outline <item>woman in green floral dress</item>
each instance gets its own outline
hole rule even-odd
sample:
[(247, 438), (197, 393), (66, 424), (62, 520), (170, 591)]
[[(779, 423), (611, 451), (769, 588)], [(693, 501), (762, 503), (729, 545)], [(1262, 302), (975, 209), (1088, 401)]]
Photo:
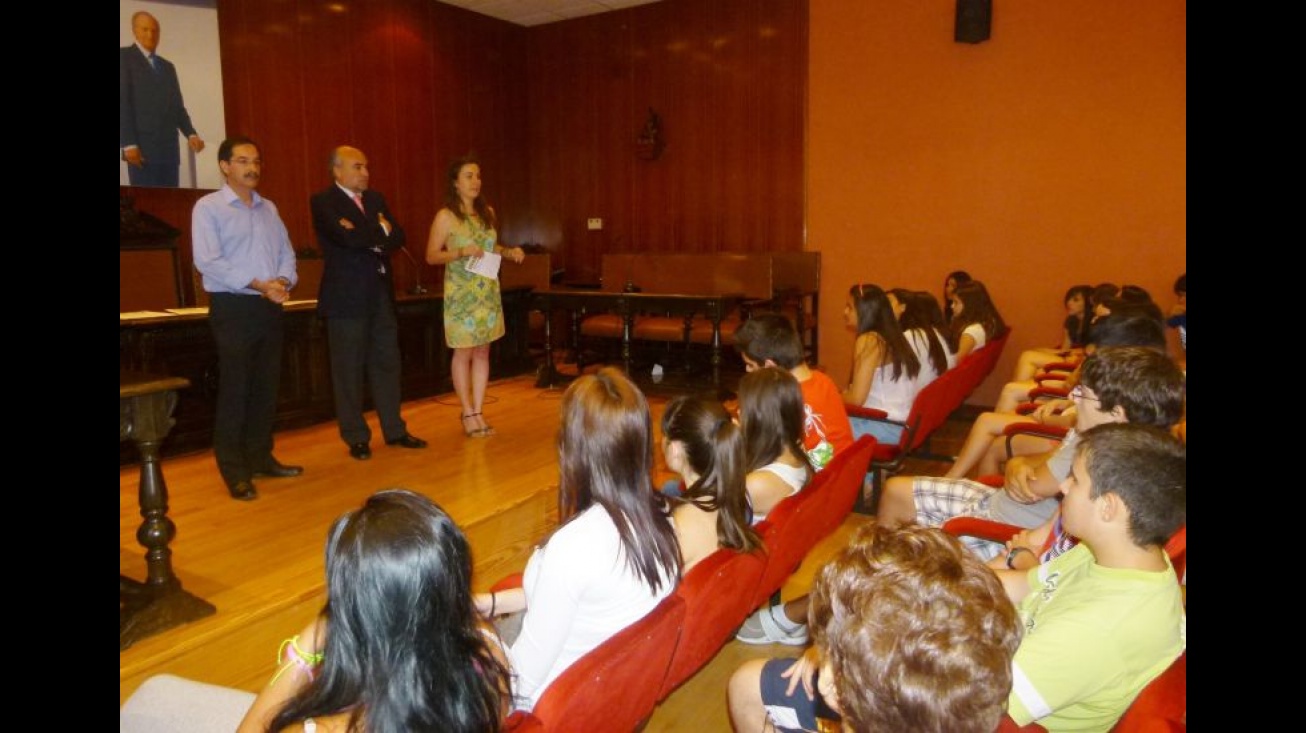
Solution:
[(453, 350), (451, 369), (453, 385), (462, 406), (462, 427), (467, 437), (487, 437), (495, 432), (481, 415), (490, 370), (489, 357), (491, 342), (503, 336), (505, 331), (498, 279), (477, 274), (467, 268), (488, 252), (496, 253), (516, 263), (521, 263), (525, 255), (521, 248), (497, 244), (495, 212), (481, 196), (480, 164), (470, 156), (453, 161), (448, 172), (445, 205), (437, 214), (432, 224), (426, 252), (426, 263), (445, 265), (444, 288), (444, 331), (447, 345)]

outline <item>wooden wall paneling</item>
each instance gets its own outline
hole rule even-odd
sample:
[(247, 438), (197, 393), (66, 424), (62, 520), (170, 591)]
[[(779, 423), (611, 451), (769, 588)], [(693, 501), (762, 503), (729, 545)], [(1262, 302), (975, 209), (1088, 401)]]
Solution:
[[(304, 134), (307, 124), (305, 77), (301, 66), (303, 33), (298, 21), (299, 4), (290, 0), (244, 0), (243, 21), (248, 24), (241, 32), (242, 45), (234, 61), (236, 66), (247, 65), (253, 75), (253, 99), (249, 109), (241, 109), (241, 117), (234, 121), (228, 113), (228, 135), (245, 134), (258, 143), (263, 164), (259, 193), (276, 204), (294, 247), (299, 249), (314, 242), (306, 200), (311, 187), (303, 165), (310, 151)], [(224, 49), (224, 76), (228, 64)], [(316, 107), (319, 97), (314, 93), (313, 100)]]
[(429, 289), (439, 288), (442, 276), (440, 269), (425, 264), (424, 258), (429, 230), (443, 193), (437, 182), (445, 164), (435, 158), (435, 100), (434, 59), (436, 54), (433, 9), (439, 4), (420, 0), (395, 3), (395, 25), (405, 30), (392, 34), (393, 72), (397, 79), (393, 133), (388, 141), (391, 156), (383, 168), (372, 167), (373, 182), (385, 195), (393, 213), (407, 232), (407, 250), (418, 264), (400, 255), (392, 257), (396, 272), (396, 287), (407, 292), (416, 284), (419, 271), (422, 284)]
[(760, 49), (753, 59), (761, 62), (765, 77), (755, 80), (772, 88), (780, 100), (768, 118), (760, 144), (768, 153), (765, 159), (773, 166), (770, 175), (762, 177), (763, 187), (759, 205), (764, 209), (777, 212), (778, 217), (770, 231), (757, 230), (767, 251), (800, 251), (805, 248), (806, 109), (808, 81), (808, 0), (793, 2), (775, 2), (767, 4), (773, 13), (757, 29)]
[[(570, 279), (595, 279), (605, 252), (720, 252), (801, 250), (803, 238), (803, 109), (805, 98), (806, 2), (799, 0), (722, 0), (710, 3), (667, 0), (658, 3), (530, 28), (528, 54), (532, 215), (538, 230), (558, 239), (559, 259)], [(651, 106), (661, 115), (666, 147), (658, 161), (637, 160), (633, 144)], [(587, 218), (603, 217), (603, 231), (586, 230)]]
[[(332, 146), (348, 142), (364, 149), (373, 168), (373, 182), (386, 196), (409, 233), (409, 251), (418, 259), (424, 255), (426, 236), (443, 194), (440, 180), (449, 160), (473, 147), (486, 147), (487, 167), (510, 171), (506, 179), (496, 180), (492, 170), (487, 195), (508, 220), (524, 227), (529, 220), (527, 129), (513, 127), (525, 107), (525, 28), (429, 0), (377, 0), (334, 9), (311, 0), (220, 0), (219, 27), (228, 134), (248, 134), (261, 145), (265, 166), (261, 193), (276, 203), (296, 248), (316, 246), (308, 205), (310, 195), (330, 183), (325, 157)], [(141, 208), (180, 227), (185, 268), (192, 264), (188, 219), (194, 200), (207, 191), (124, 188), (141, 200)], [(403, 257), (398, 286), (405, 291), (413, 286), (412, 265)], [(439, 268), (427, 268), (423, 281), (429, 285), (440, 282)], [(489, 64), (475, 54), (486, 49), (499, 61)], [(221, 141), (213, 138), (204, 154), (215, 154)]]
[(558, 186), (551, 183), (559, 180), (555, 170), (561, 157), (555, 152), (550, 154), (542, 143), (556, 138), (559, 130), (567, 123), (558, 117), (542, 114), (548, 106), (537, 91), (544, 83), (553, 88), (561, 85), (550, 81), (558, 75), (565, 58), (549, 52), (557, 43), (551, 39), (558, 24), (547, 24), (536, 28), (526, 35), (526, 107), (529, 160), (529, 180), (530, 220), (534, 233), (532, 238), (553, 252), (553, 265), (575, 274), (576, 269), (567, 262), (568, 250), (561, 215), (561, 193)]
[(577, 222), (577, 212), (590, 204), (585, 198), (593, 184), (587, 179), (595, 173), (588, 165), (594, 156), (586, 140), (584, 106), (592, 97), (588, 89), (586, 29), (594, 24), (592, 17), (534, 27), (528, 35), (528, 112), (530, 119), (531, 193), (534, 224), (547, 247), (556, 247), (560, 255), (558, 259), (570, 279), (597, 279), (599, 262), (593, 255), (594, 248), (586, 246), (583, 222)]
[(505, 25), (499, 32), (499, 52), (500, 88), (511, 92), (498, 94), (494, 120), (498, 123), (502, 156), (500, 199), (503, 211), (500, 239), (510, 245), (520, 245), (533, 242), (530, 215), (530, 188), (529, 119), (527, 113), (526, 88), (526, 29)]
[[(673, 169), (671, 162), (683, 159), (685, 141), (691, 132), (670, 105), (671, 95), (661, 71), (665, 66), (666, 47), (672, 41), (663, 34), (665, 22), (654, 4), (633, 8), (629, 25), (631, 68), (629, 103), (622, 120), (626, 137), (619, 153), (632, 161), (630, 192), (628, 197), (630, 245), (625, 251), (638, 252), (662, 250), (671, 251), (674, 245), (667, 225), (676, 218), (676, 210), (666, 193)], [(633, 141), (645, 122), (650, 107), (657, 111), (661, 120), (664, 148), (658, 159), (650, 161), (634, 157)], [(659, 212), (654, 217), (643, 212)]]
[(524, 96), (520, 64), (513, 61), (512, 56), (524, 53), (521, 36), (510, 27), (479, 15), (482, 28), (476, 35), (478, 41), (469, 50), (468, 58), (476, 68), (476, 74), (469, 74), (473, 83), (466, 97), (466, 113), (473, 147), (483, 160), (483, 175), (488, 177), (484, 192), (500, 219), (498, 233), (501, 241), (513, 244), (521, 242), (527, 227), (522, 215), (528, 209), (526, 179), (530, 157), (515, 146), (514, 141), (526, 139), (514, 129), (524, 121), (512, 118), (512, 107), (507, 100), (516, 94), (503, 94), (501, 90), (514, 89)]
[[(593, 120), (594, 149), (602, 152), (602, 157), (593, 163), (594, 196), (590, 210), (577, 212), (576, 221), (587, 241), (599, 246), (599, 252), (640, 252), (641, 242), (633, 236), (633, 191), (640, 164), (647, 162), (635, 159), (634, 141), (646, 118), (647, 110), (635, 100), (637, 96), (631, 40), (637, 20), (632, 17), (599, 18), (595, 20), (604, 24), (597, 35), (593, 55), (596, 75), (593, 84), (594, 96), (589, 110)], [(587, 230), (588, 217), (603, 218), (603, 230)]]
[[(359, 135), (357, 107), (369, 113), (364, 91), (368, 84), (360, 66), (377, 54), (375, 47), (366, 43), (367, 6), (351, 8), (347, 13), (332, 12), (324, 6), (301, 2), (296, 19), (296, 33), (308, 40), (299, 44), (296, 65), (302, 72), (297, 83), (304, 99), (285, 100), (286, 104), (302, 105), (304, 121), (297, 132), (303, 141), (304, 156), (297, 164), (306, 188), (294, 201), (278, 202), (284, 220), (290, 225), (289, 215), (291, 208), (305, 217), (303, 234), (297, 238), (292, 229), (292, 241), (297, 250), (312, 248), (321, 251), (311, 220), (310, 197), (334, 181), (327, 167), (328, 152), (338, 145), (351, 144), (363, 150), (373, 165), (379, 152)], [(308, 260), (301, 260), (299, 267), (300, 284), (295, 297), (317, 298), (320, 286), (320, 276), (310, 283), (312, 271), (320, 267), (320, 259), (307, 267)]]
[[(410, 251), (419, 256), (443, 191), (444, 168), (452, 158), (474, 148), (486, 164), (486, 196), (502, 216), (501, 236), (506, 243), (542, 242), (570, 279), (598, 277), (601, 253), (613, 251), (762, 251), (799, 246), (802, 228), (802, 127), (785, 121), (801, 119), (806, 1), (800, 0), (672, 0), (527, 29), (426, 0), (380, 0), (333, 12), (308, 0), (222, 0), (219, 15), (228, 131), (250, 135), (263, 147), (265, 179), (259, 190), (278, 205), (296, 248), (315, 244), (306, 199), (328, 182), (322, 157), (331, 146), (347, 140), (369, 152), (379, 184), (410, 232)], [(633, 143), (651, 105), (662, 117), (668, 147), (659, 161), (637, 160)], [(168, 218), (186, 230), (186, 266), (190, 266), (189, 212), (193, 199)], [(605, 220), (599, 232), (585, 228), (592, 215)], [(428, 284), (440, 281), (439, 268), (426, 272)], [(399, 279), (401, 288), (412, 287), (406, 268)], [(749, 70), (769, 68), (762, 79)]]

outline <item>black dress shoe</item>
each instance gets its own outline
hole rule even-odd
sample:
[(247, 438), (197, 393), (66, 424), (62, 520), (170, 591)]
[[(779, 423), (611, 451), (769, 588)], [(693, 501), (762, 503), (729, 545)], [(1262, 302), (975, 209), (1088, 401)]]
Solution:
[(349, 452), (352, 458), (359, 460), (365, 460), (370, 458), (372, 454), (368, 443), (364, 442), (350, 443)]
[(279, 462), (274, 459), (271, 464), (260, 470), (253, 471), (253, 476), (258, 477), (269, 477), (276, 478), (295, 477), (301, 475), (304, 470), (302, 466), (286, 465)]
[(424, 440), (406, 433), (401, 437), (393, 440), (389, 439), (385, 441), (387, 445), (416, 449), (427, 447), (428, 443)]
[(258, 494), (252, 482), (248, 480), (244, 480), (228, 485), (229, 492), (232, 498), (237, 500), (248, 501), (254, 500), (258, 498)]

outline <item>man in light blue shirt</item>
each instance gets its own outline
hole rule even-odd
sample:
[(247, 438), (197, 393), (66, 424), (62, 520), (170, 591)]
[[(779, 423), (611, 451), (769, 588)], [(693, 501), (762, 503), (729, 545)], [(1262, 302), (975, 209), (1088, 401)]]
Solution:
[(253, 477), (291, 477), (301, 475), (303, 467), (280, 464), (273, 455), (273, 430), (284, 337), (282, 306), (297, 281), (296, 260), (287, 231), (274, 204), (255, 192), (260, 180), (261, 158), (257, 145), (249, 138), (238, 136), (223, 141), (218, 152), (219, 167), (226, 180), (222, 188), (197, 200), (192, 213), (193, 260), (202, 277), (203, 289), (211, 295), (209, 320), (218, 350), (219, 380), (214, 435), (214, 453), (221, 474), (233, 499), (250, 500), (257, 498)]

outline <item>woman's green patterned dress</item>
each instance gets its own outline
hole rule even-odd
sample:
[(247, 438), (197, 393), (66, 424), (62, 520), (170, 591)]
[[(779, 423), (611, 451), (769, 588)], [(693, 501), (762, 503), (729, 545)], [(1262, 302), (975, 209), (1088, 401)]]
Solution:
[[(487, 344), (503, 336), (505, 332), (499, 281), (470, 272), (465, 268), (470, 258), (462, 257), (446, 264), (444, 279), (444, 330), (447, 345), (452, 348), (466, 348)], [(452, 230), (449, 248), (455, 250), (468, 245), (476, 246), (487, 252), (493, 252), (497, 234), (493, 228), (485, 229), (479, 217), (471, 215)]]

